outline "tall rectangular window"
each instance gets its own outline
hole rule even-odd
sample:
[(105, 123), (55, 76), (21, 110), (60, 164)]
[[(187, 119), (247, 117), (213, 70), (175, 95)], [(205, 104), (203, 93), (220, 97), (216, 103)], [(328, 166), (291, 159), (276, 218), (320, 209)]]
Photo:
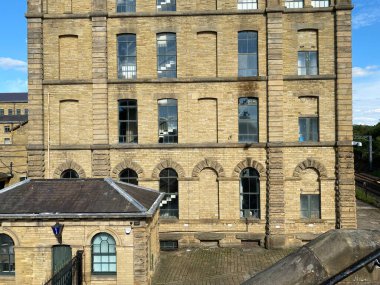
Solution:
[(25, 115), (28, 115), (29, 111), (28, 109), (25, 109), (24, 112)]
[(301, 218), (308, 219), (320, 219), (320, 195), (318, 194), (302, 194), (300, 195), (301, 209)]
[(318, 75), (318, 52), (316, 51), (302, 51), (298, 52), (298, 75)]
[(16, 113), (17, 115), (21, 115), (21, 109), (16, 109)]
[(257, 0), (238, 0), (237, 8), (238, 10), (242, 10), (257, 9), (258, 8), (257, 4)]
[(13, 109), (8, 109), (8, 115), (13, 115)]
[(238, 67), (239, 65), (238, 75), (239, 77), (256, 76), (258, 75), (258, 41), (257, 32), (251, 31), (243, 31), (238, 33)]
[(138, 143), (138, 124), (137, 117), (138, 119), (137, 112), (137, 100), (126, 99), (128, 100), (120, 100), (119, 103), (119, 143)]
[(316, 8), (318, 8), (329, 7), (330, 5), (330, 1), (328, 0), (312, 0), (311, 3), (312, 6)]
[(285, 0), (285, 7), (288, 8), (303, 8), (304, 4), (304, 1), (302, 0)]
[(254, 98), (249, 98), (243, 97), (245, 98), (239, 98), (239, 105), (238, 109), (239, 121), (239, 134), (238, 138), (239, 142), (258, 142), (258, 100)]
[(12, 143), (10, 138), (4, 138), (4, 144), (12, 144)]
[(176, 0), (157, 0), (157, 11), (176, 11)]
[(118, 79), (135, 79), (137, 70), (136, 63), (136, 34), (121, 34), (123, 35), (118, 35), (117, 39), (118, 43)]
[(309, 141), (317, 141), (320, 139), (319, 138), (318, 117), (303, 117), (299, 118), (299, 140), (300, 142)]
[(136, 12), (136, 0), (117, 0), (117, 12), (119, 13), (128, 12), (132, 13)]
[(10, 126), (4, 126), (4, 133), (10, 133), (11, 131)]
[(158, 78), (177, 78), (177, 60), (176, 37), (176, 33), (161, 33), (157, 35), (157, 68)]
[(159, 143), (178, 143), (178, 115), (177, 100), (173, 99), (163, 99), (158, 101), (158, 111), (159, 119), (158, 117), (159, 129)]
[(4, 109), (0, 109), (0, 116), (3, 116), (4, 114)]

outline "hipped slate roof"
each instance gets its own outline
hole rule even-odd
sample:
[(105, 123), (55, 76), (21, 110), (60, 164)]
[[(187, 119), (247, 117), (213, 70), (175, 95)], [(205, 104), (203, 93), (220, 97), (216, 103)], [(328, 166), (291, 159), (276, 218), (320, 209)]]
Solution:
[(27, 103), (28, 101), (28, 93), (0, 93), (0, 102), (15, 103), (23, 103), (23, 102)]
[(77, 219), (86, 218), (129, 218), (150, 217), (156, 212), (164, 194), (153, 190), (121, 182), (115, 181), (110, 178), (103, 179), (74, 179), (26, 180), (2, 190), (0, 190), (0, 219), (27, 219), (42, 218), (46, 219), (67, 218), (73, 218)]

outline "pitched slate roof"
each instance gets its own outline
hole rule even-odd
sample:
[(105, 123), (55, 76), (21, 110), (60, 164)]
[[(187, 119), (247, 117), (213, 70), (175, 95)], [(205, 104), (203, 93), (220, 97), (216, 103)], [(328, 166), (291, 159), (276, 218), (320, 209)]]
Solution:
[(72, 179), (26, 180), (2, 190), (0, 190), (0, 219), (9, 218), (15, 219), (36, 218), (52, 219), (61, 218), (111, 218), (142, 217), (150, 217), (156, 212), (164, 194), (153, 190), (121, 182), (117, 182), (109, 178), (104, 179)]
[(28, 93), (24, 93), (0, 93), (0, 102), (15, 103), (27, 103), (28, 101)]

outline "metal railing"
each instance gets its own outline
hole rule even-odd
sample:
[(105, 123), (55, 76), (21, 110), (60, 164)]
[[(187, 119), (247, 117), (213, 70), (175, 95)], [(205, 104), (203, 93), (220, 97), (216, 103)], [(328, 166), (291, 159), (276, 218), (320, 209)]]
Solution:
[(374, 261), (374, 267), (380, 265), (380, 248), (378, 248), (378, 249), (353, 264), (347, 268), (343, 270), (334, 276), (330, 278), (319, 285), (331, 285), (336, 284), (341, 281), (345, 279), (353, 274), (370, 263)]
[(52, 278), (43, 285), (82, 285), (83, 283), (82, 269), (83, 259), (83, 251), (77, 251), (77, 253), (75, 257), (58, 271), (58, 272), (54, 274)]

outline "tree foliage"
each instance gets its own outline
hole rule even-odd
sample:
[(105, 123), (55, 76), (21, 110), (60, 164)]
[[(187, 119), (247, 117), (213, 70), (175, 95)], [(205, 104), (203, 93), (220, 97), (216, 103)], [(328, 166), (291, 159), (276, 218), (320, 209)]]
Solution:
[(354, 147), (355, 157), (355, 165), (357, 169), (364, 170), (368, 169), (369, 149), (368, 138), (364, 138), (367, 136), (372, 136), (373, 165), (374, 169), (380, 169), (380, 121), (376, 126), (358, 125), (353, 125), (354, 135), (354, 141), (362, 142), (362, 147)]

